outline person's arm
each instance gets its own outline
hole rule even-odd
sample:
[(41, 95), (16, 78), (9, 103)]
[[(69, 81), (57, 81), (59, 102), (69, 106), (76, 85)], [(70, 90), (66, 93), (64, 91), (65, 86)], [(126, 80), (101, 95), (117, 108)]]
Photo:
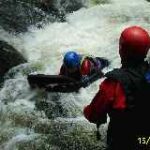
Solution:
[(64, 75), (65, 73), (65, 68), (63, 64), (60, 69), (59, 75)]
[[(118, 109), (124, 109), (125, 105), (125, 97), (123, 89), (120, 83), (119, 82), (107, 79), (105, 79), (100, 86), (100, 90), (98, 92), (95, 96), (91, 103), (85, 107), (83, 112), (86, 119), (93, 123), (105, 123), (106, 119), (107, 118), (105, 118), (110, 109), (114, 107), (114, 108), (116, 107)], [(118, 93), (117, 95), (116, 92)], [(115, 90), (117, 89), (117, 91)]]

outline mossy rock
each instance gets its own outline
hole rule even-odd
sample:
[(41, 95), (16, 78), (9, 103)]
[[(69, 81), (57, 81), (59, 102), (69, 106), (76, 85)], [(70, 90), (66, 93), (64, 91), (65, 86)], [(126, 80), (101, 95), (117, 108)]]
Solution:
[(22, 54), (13, 47), (6, 42), (2, 41), (0, 41), (0, 77), (2, 78), (7, 71), (13, 67), (18, 65), (21, 64), (26, 63), (27, 61), (22, 55)]

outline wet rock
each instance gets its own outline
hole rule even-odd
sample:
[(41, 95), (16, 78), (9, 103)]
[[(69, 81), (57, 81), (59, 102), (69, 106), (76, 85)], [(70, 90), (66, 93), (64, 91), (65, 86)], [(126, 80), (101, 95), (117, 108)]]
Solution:
[(65, 21), (65, 17), (66, 13), (69, 13), (77, 10), (83, 7), (84, 7), (85, 0), (38, 0), (21, 0), (17, 1), (11, 0), (1, 0), (0, 3), (0, 27), (7, 31), (12, 32), (18, 33), (27, 31), (29, 26), (33, 25), (39, 28), (44, 27), (42, 26), (48, 22), (53, 22), (58, 21), (62, 22)]
[(49, 10), (49, 9), (51, 10), (58, 11), (71, 12), (76, 11), (83, 7), (84, 7), (85, 1), (86, 0), (54, 0), (56, 1), (52, 0), (41, 0), (41, 6), (44, 6), (42, 7), (46, 9), (44, 10)]
[(57, 117), (63, 117), (67, 115), (65, 114), (67, 114), (65, 109), (63, 107), (61, 103), (59, 95), (55, 94), (54, 95), (53, 94), (49, 100), (45, 100), (47, 99), (47, 95), (43, 95), (45, 98), (43, 100), (39, 99), (38, 98), (35, 104), (37, 109), (37, 110), (44, 111), (46, 115), (49, 119), (53, 119)]
[(52, 0), (41, 0), (40, 3), (40, 5), (39, 6), (45, 11), (53, 10), (56, 11), (54, 7), (54, 1)]
[(44, 11), (45, 11), (54, 15), (58, 17), (56, 18), (59, 18), (60, 21), (65, 21), (65, 15), (68, 13), (73, 13), (71, 12), (76, 11), (83, 7), (85, 7), (86, 1), (87, 0), (54, 0), (56, 1), (52, 0), (41, 0), (41, 4), (40, 8)]
[(83, 0), (68, 0), (70, 1), (66, 0), (61, 0), (60, 3), (63, 8), (66, 12), (71, 12), (76, 11), (83, 7), (85, 7), (85, 2), (87, 1)]
[(1, 80), (2, 78), (7, 71), (11, 68), (20, 64), (27, 62), (27, 61), (17, 50), (7, 43), (3, 41), (0, 41), (0, 76)]
[(49, 16), (41, 10), (36, 7), (37, 3), (31, 1), (30, 3), (26, 2), (25, 0), (20, 1), (8, 0), (2, 0), (0, 3), (0, 26), (5, 30), (11, 32), (23, 32), (27, 31), (28, 27), (31, 25), (37, 25), (37, 27), (41, 27), (43, 23), (49, 20), (52, 22), (56, 19), (55, 18), (51, 16)]
[(54, 0), (41, 0), (38, 6), (38, 7), (44, 11), (45, 12), (49, 14), (50, 14), (55, 17), (56, 21), (59, 21), (64, 22), (65, 20), (65, 12), (60, 11), (60, 10), (57, 6), (56, 0), (54, 3)]
[(106, 4), (112, 2), (109, 0), (92, 0), (92, 4), (96, 5), (101, 4)]

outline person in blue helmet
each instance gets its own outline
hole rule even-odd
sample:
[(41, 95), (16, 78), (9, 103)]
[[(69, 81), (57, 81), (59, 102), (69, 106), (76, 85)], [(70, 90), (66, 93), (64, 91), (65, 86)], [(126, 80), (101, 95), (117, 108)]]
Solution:
[(105, 58), (99, 57), (95, 57), (83, 55), (76, 53), (78, 52), (72, 51), (67, 51), (65, 55), (63, 61), (63, 63), (60, 70), (60, 75), (64, 75), (68, 77), (70, 77), (78, 81), (85, 79), (86, 79), (91, 75), (94, 73), (99, 72), (103, 73), (101, 71), (104, 67), (108, 66), (109, 62)]

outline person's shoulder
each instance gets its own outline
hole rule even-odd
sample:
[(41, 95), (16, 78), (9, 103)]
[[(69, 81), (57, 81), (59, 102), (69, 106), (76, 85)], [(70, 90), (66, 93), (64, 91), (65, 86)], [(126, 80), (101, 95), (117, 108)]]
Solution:
[(116, 92), (116, 88), (118, 92), (119, 90), (121, 92), (123, 88), (122, 84), (119, 82), (119, 81), (107, 78), (100, 84), (99, 89), (100, 93), (101, 93), (106, 96), (107, 95), (108, 100), (109, 98), (114, 96)]
[(114, 69), (106, 73), (105, 73), (104, 77), (105, 77), (104, 81), (102, 82), (102, 86), (103, 84), (106, 85), (115, 86), (116, 85), (121, 82), (120, 81), (120, 80), (117, 79), (121, 78), (124, 73), (123, 74), (124, 70), (123, 72), (122, 68), (114, 68)]
[(105, 76), (107, 78), (112, 78), (117, 75), (120, 74), (121, 74), (122, 70), (121, 68), (114, 68), (114, 69), (106, 73)]
[(112, 87), (116, 86), (119, 82), (119, 81), (109, 78), (105, 78), (100, 85), (100, 87)]

